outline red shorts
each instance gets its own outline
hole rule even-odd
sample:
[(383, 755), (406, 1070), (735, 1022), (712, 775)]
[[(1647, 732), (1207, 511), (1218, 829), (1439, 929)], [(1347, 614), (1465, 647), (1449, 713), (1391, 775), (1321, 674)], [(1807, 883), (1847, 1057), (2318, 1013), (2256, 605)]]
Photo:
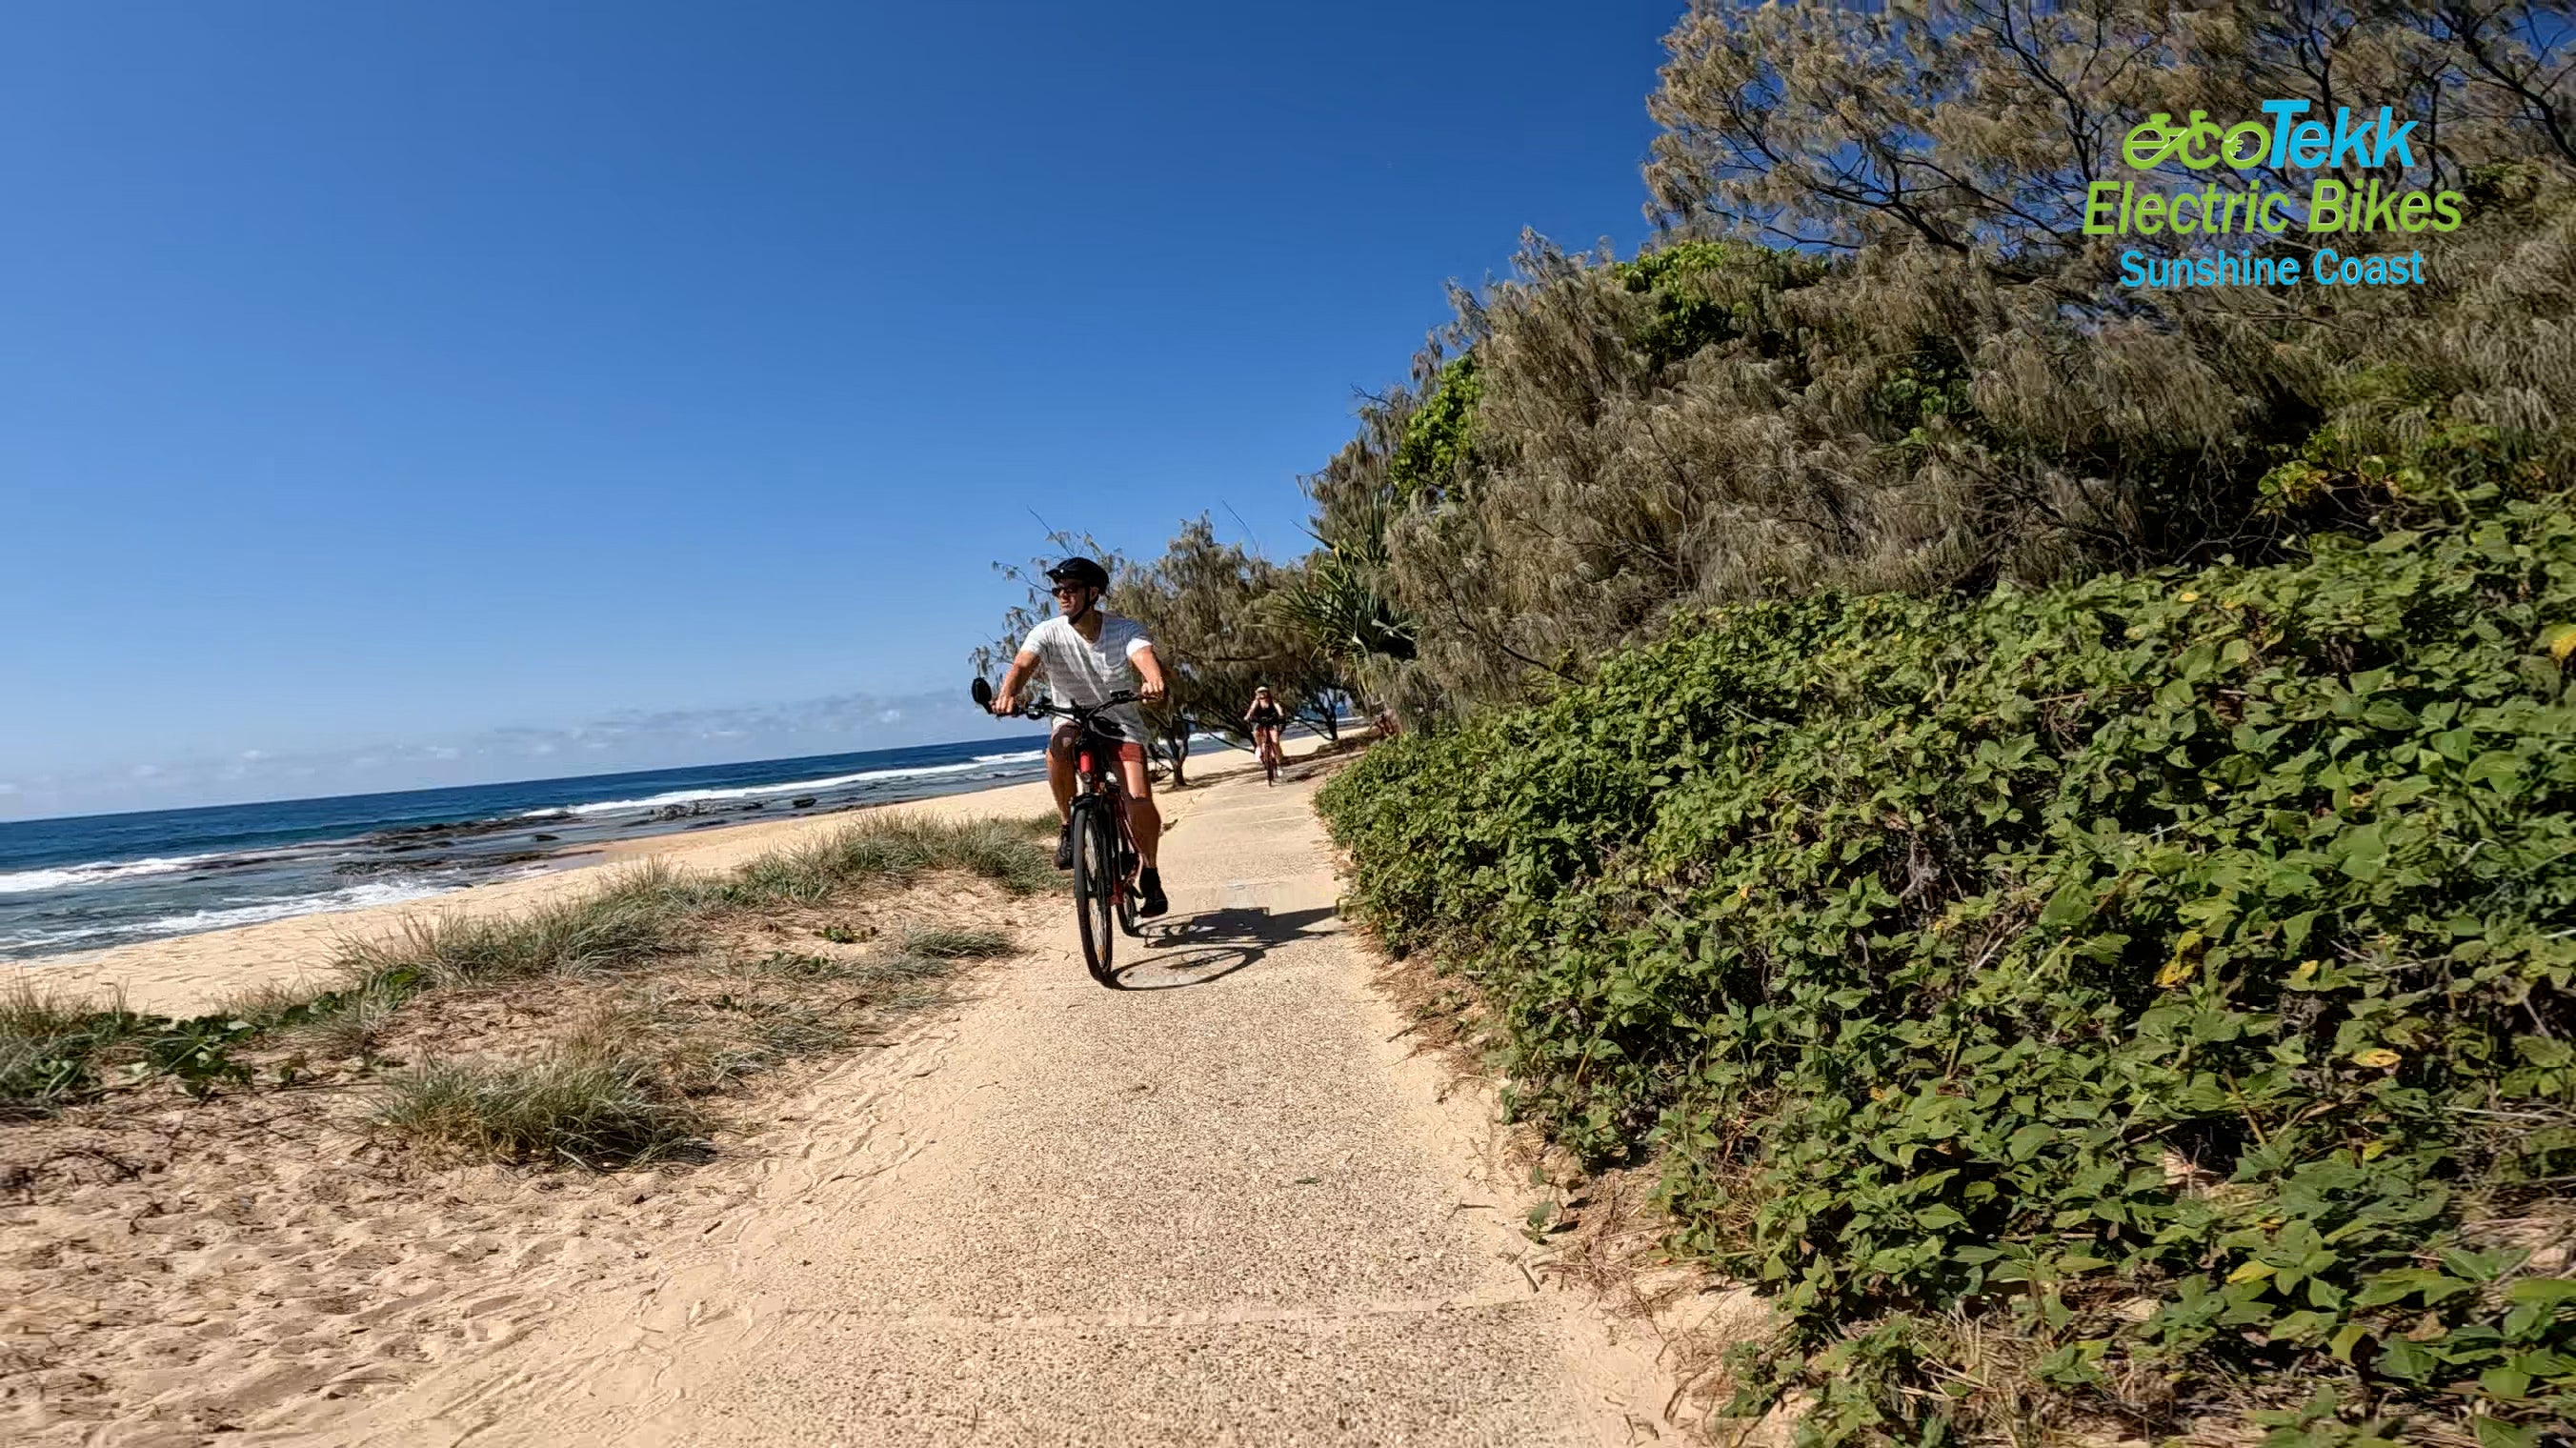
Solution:
[[(1076, 754), (1078, 734), (1072, 726), (1061, 726), (1051, 736), (1050, 751), (1059, 757), (1070, 758)], [(1145, 746), (1139, 742), (1122, 740), (1116, 752), (1120, 761), (1141, 764), (1147, 760)]]

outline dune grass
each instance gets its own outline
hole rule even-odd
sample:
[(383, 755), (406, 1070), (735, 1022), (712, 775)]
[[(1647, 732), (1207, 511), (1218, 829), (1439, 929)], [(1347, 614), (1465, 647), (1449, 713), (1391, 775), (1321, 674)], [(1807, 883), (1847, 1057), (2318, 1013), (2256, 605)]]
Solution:
[(570, 1048), (527, 1060), (457, 1060), (426, 1062), (386, 1078), (375, 1090), (373, 1125), (386, 1135), (429, 1156), (523, 1164), (569, 1163), (593, 1169), (638, 1165), (669, 1156), (705, 1131), (704, 1117), (687, 1103), (663, 1099), (649, 1064), (623, 1056)]
[(901, 938), (901, 949), (908, 954), (944, 960), (987, 959), (1009, 953), (1012, 948), (1010, 938), (1003, 932), (993, 929), (946, 926), (916, 927), (906, 929)]
[(710, 889), (655, 861), (619, 873), (601, 889), (510, 915), (441, 914), (408, 920), (391, 939), (346, 942), (335, 962), (344, 977), (354, 982), (386, 982), (409, 974), (420, 988), (450, 988), (494, 985), (541, 976), (573, 976), (630, 966), (683, 947), (689, 934), (683, 927), (705, 910)]
[(713, 892), (712, 899), (724, 905), (821, 904), (859, 883), (907, 883), (935, 868), (952, 868), (995, 881), (1017, 895), (1048, 888), (1054, 877), (1051, 862), (1034, 845), (1026, 827), (999, 820), (949, 823), (904, 817), (863, 820), (811, 844), (773, 852), (745, 865)]

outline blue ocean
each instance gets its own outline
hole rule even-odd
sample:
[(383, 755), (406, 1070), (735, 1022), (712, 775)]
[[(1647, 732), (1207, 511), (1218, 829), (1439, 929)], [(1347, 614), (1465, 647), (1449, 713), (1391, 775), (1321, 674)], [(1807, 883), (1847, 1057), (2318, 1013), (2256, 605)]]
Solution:
[(930, 797), (1042, 776), (1042, 734), (1019, 737), (769, 761), (290, 801), (0, 823), (0, 959), (63, 954), (312, 913), (424, 898), (480, 882), (578, 866), (602, 842)]

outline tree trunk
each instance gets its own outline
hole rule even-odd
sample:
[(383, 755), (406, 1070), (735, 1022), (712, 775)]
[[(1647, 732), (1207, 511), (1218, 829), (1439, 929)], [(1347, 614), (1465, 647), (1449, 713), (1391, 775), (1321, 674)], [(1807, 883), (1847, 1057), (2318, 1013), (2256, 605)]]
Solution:
[(1186, 787), (1185, 764), (1189, 753), (1192, 730), (1184, 723), (1177, 731), (1164, 733), (1160, 748), (1171, 769), (1170, 787), (1176, 790)]

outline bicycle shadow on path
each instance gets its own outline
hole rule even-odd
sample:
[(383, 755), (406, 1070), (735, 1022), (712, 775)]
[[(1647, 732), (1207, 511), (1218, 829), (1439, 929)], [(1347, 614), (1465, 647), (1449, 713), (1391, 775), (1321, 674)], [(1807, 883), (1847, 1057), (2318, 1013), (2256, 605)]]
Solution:
[[(1256, 964), (1279, 947), (1303, 940), (1324, 939), (1336, 931), (1309, 927), (1336, 920), (1336, 911), (1329, 906), (1277, 913), (1262, 908), (1223, 907), (1146, 925), (1141, 943), (1155, 954), (1116, 969), (1117, 988), (1138, 991), (1180, 989), (1212, 983)], [(1141, 970), (1185, 974), (1185, 978), (1130, 983), (1131, 973)]]

